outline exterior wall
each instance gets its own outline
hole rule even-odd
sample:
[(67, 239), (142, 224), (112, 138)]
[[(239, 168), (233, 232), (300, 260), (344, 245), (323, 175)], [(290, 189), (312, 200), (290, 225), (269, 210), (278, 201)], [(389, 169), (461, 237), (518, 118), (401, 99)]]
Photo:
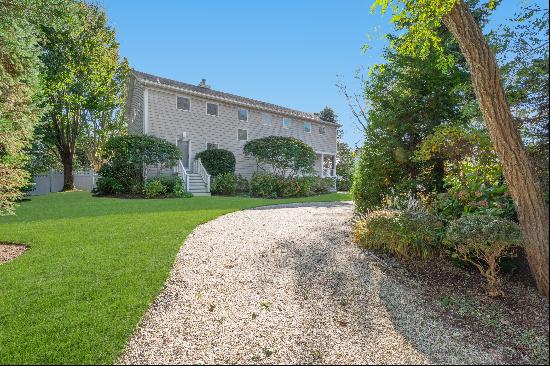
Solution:
[[(243, 147), (246, 141), (238, 141), (238, 129), (244, 129), (248, 131), (248, 140), (255, 139), (272, 135), (291, 136), (299, 139), (310, 145), (317, 153), (336, 154), (336, 127), (312, 122), (310, 134), (304, 131), (304, 121), (292, 118), (291, 126), (287, 129), (282, 127), (283, 115), (249, 109), (247, 122), (239, 121), (238, 116), (239, 106), (221, 103), (217, 101), (207, 101), (218, 104), (218, 116), (211, 116), (206, 114), (206, 99), (156, 88), (147, 87), (147, 106), (148, 116), (146, 117), (147, 133), (167, 140), (174, 143), (185, 134), (190, 143), (190, 157), (191, 163), (197, 153), (206, 149), (206, 143), (217, 143), (219, 148), (228, 150), (234, 153), (236, 160), (236, 173), (249, 178), (256, 169), (256, 163), (254, 159), (244, 158)], [(179, 95), (190, 99), (190, 111), (178, 110), (176, 106), (176, 98)], [(135, 92), (131, 103), (143, 103), (143, 86), (134, 88)], [(140, 125), (137, 116), (129, 133), (140, 133), (139, 127), (143, 128), (143, 117)], [(271, 118), (271, 125), (263, 125), (262, 120), (263, 113), (268, 113)], [(325, 126), (325, 135), (319, 134), (319, 126)], [(315, 165), (320, 169), (320, 161)]]
[(130, 96), (129, 106), (127, 111), (128, 129), (129, 134), (139, 134), (143, 133), (143, 122), (144, 118), (143, 114), (144, 100), (144, 89), (142, 84), (137, 81), (135, 77), (131, 76), (129, 84), (129, 98)]

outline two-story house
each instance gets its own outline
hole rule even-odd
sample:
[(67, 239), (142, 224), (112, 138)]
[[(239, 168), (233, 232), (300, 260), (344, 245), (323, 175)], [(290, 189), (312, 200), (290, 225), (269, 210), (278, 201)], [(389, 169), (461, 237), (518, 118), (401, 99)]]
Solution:
[(182, 159), (177, 168), (189, 191), (197, 194), (209, 192), (209, 178), (201, 165), (195, 159), (196, 154), (206, 149), (219, 148), (231, 151), (236, 157), (236, 173), (249, 179), (258, 166), (253, 159), (244, 156), (243, 147), (246, 141), (273, 135), (295, 137), (310, 145), (317, 154), (316, 171), (321, 176), (335, 176), (337, 124), (319, 119), (315, 114), (303, 112), (260, 101), (214, 90), (207, 85), (204, 79), (197, 86), (160, 77), (133, 70), (130, 77), (127, 104), (128, 133), (154, 135), (176, 144), (182, 153)]

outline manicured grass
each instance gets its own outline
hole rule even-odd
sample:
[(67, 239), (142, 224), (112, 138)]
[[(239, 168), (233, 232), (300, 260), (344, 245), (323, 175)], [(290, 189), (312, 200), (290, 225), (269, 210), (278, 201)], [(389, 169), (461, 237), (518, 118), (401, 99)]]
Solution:
[(349, 196), (337, 193), (299, 199), (273, 200), (238, 197), (203, 197), (157, 200), (97, 198), (86, 192), (58, 193), (36, 197), (20, 206), (15, 217), (0, 217), (0, 241), (26, 243), (32, 248), (13, 261), (0, 265), (0, 364), (15, 363), (78, 364), (113, 363), (149, 305), (162, 288), (177, 253), (186, 236), (198, 225), (232, 211), (264, 205), (293, 202), (349, 200)]

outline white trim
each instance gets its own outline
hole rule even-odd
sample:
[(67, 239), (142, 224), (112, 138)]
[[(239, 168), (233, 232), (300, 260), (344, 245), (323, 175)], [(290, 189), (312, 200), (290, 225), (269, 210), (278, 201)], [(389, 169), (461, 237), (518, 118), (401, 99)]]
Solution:
[[(191, 99), (190, 97), (181, 95), (175, 94), (176, 98), (176, 110), (188, 112), (190, 112), (191, 103)], [(187, 109), (182, 109), (178, 108), (178, 104), (177, 102), (178, 98), (183, 98), (188, 100), (189, 102), (189, 108)]]
[[(248, 122), (249, 120), (249, 110), (245, 108), (237, 108), (237, 116), (239, 121), (242, 122)], [(241, 110), (246, 111), (246, 119), (244, 120), (240, 119), (240, 112)]]
[(148, 89), (146, 88), (144, 88), (144, 109), (143, 126), (143, 130), (144, 134), (147, 134), (149, 132), (148, 119)]
[[(207, 102), (206, 101), (205, 107), (205, 111), (206, 115), (211, 116), (219, 117), (219, 108), (220, 104), (219, 103)], [(217, 114), (209, 114), (208, 111), (208, 104), (213, 104), (217, 106), (217, 110), (216, 108)]]

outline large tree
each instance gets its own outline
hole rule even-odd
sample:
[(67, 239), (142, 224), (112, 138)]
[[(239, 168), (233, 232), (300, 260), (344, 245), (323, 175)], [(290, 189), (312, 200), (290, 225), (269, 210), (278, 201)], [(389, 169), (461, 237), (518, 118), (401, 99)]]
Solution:
[(62, 26), (45, 24), (42, 26), (44, 50), (42, 54), (45, 104), (47, 112), (44, 116), (43, 133), (45, 142), (52, 147), (62, 164), (64, 172), (64, 190), (74, 189), (73, 167), (77, 145), (85, 130), (86, 123), (99, 118), (103, 112), (112, 114), (120, 100), (121, 72), (126, 66), (125, 61), (121, 64), (119, 56), (119, 46), (115, 38), (115, 31), (108, 26), (105, 12), (97, 6), (83, 1), (69, 1), (63, 15), (63, 22)]
[[(399, 49), (406, 53), (419, 53), (422, 57), (430, 47), (437, 47), (442, 50), (437, 30), (443, 23), (455, 37), (468, 64), (472, 79), (474, 89), (484, 120), (492, 141), (503, 167), (503, 171), (516, 206), (521, 227), (527, 242), (525, 248), (531, 269), (539, 290), (548, 297), (549, 286), (549, 212), (535, 174), (523, 144), (518, 127), (515, 122), (508, 104), (495, 55), (489, 46), (478, 23), (463, 0), (376, 0), (374, 5), (381, 5), (384, 11), (390, 7), (394, 13), (393, 20), (400, 26), (408, 31), (403, 37), (404, 41)], [(496, 1), (490, 1), (488, 6), (492, 6)]]
[(12, 213), (15, 202), (21, 195), (21, 189), (27, 184), (28, 174), (23, 168), (25, 161), (24, 149), (31, 141), (33, 129), (38, 117), (39, 110), (36, 104), (36, 100), (38, 92), (38, 71), (39, 67), (38, 50), (38, 41), (31, 15), (35, 13), (35, 4), (29, 1), (0, 1), (0, 215)]
[[(437, 67), (438, 54), (433, 48), (425, 58), (404, 55), (388, 47), (383, 54), (388, 63), (374, 67), (365, 83), (364, 95), (369, 107), (365, 115), (365, 142), (355, 172), (352, 192), (359, 210), (367, 210), (379, 204), (384, 196), (390, 193), (443, 191), (444, 161), (437, 157), (424, 162), (414, 160), (414, 153), (424, 139), (432, 133), (437, 126), (444, 124), (463, 124), (471, 116), (465, 112), (469, 110), (469, 101), (474, 98), (468, 85), (468, 74), (459, 64), (444, 69)], [(457, 45), (449, 36), (447, 31), (446, 41), (443, 47), (450, 53), (457, 54)], [(398, 38), (391, 37), (395, 42), (399, 42)]]

